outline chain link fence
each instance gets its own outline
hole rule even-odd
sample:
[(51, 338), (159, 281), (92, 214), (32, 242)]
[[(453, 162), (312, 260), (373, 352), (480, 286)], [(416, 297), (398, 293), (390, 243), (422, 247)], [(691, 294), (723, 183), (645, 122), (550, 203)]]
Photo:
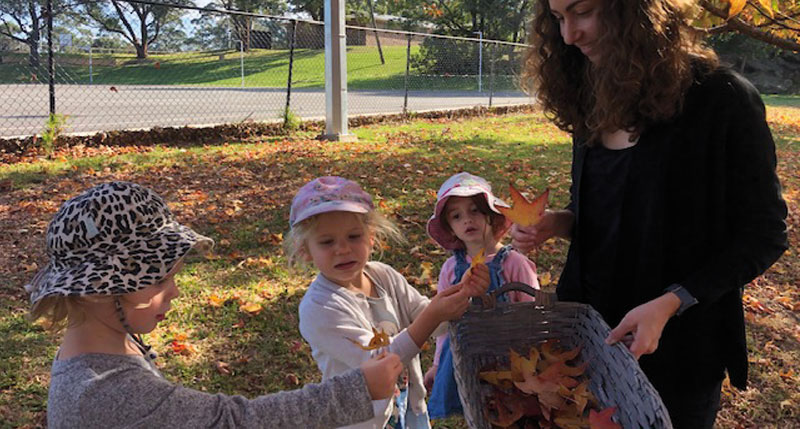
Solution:
[[(23, 137), (43, 132), (51, 110), (65, 119), (64, 131), (68, 133), (93, 133), (105, 131), (162, 127), (199, 126), (255, 121), (278, 122), (290, 117), (304, 120), (325, 119), (324, 24), (320, 22), (184, 7), (201, 11), (228, 28), (227, 46), (210, 46), (205, 51), (183, 52), (150, 51), (144, 59), (134, 52), (86, 46), (60, 46), (51, 53), (45, 49), (33, 58), (25, 45), (0, 52), (0, 138)], [(525, 45), (475, 38), (464, 38), (354, 26), (346, 26), (347, 48), (348, 114), (352, 116), (459, 109), (466, 107), (529, 104), (531, 100), (518, 89), (517, 80)], [(48, 60), (51, 54), (54, 61), (53, 88), (51, 93)], [(52, 43), (63, 40), (55, 33)]]

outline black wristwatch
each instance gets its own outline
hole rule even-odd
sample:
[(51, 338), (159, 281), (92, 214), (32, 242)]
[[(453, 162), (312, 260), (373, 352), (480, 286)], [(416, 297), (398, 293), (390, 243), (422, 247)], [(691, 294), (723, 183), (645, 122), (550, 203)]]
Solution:
[(677, 295), (680, 300), (680, 306), (675, 314), (675, 315), (679, 316), (686, 310), (692, 306), (698, 303), (698, 301), (695, 297), (691, 295), (689, 291), (679, 284), (676, 283), (671, 285), (664, 289), (664, 293), (672, 292)]

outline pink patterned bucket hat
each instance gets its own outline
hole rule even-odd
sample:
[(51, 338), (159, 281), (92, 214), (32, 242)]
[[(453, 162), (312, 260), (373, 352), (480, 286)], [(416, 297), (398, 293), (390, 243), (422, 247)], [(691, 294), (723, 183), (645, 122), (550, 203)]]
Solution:
[(313, 180), (302, 187), (293, 199), (290, 211), (290, 227), (294, 227), (298, 223), (313, 216), (327, 212), (340, 211), (359, 213), (368, 213), (374, 209), (372, 198), (355, 182), (336, 176), (325, 176)]
[(427, 224), (427, 232), (439, 245), (448, 250), (452, 250), (464, 247), (463, 243), (442, 224), (442, 212), (445, 207), (449, 197), (468, 197), (476, 195), (484, 195), (490, 209), (502, 217), (504, 224), (500, 234), (505, 233), (511, 226), (512, 222), (500, 213), (496, 206), (509, 207), (507, 204), (493, 195), (490, 184), (483, 178), (464, 172), (452, 176), (442, 184), (437, 194), (437, 200), (434, 212)]

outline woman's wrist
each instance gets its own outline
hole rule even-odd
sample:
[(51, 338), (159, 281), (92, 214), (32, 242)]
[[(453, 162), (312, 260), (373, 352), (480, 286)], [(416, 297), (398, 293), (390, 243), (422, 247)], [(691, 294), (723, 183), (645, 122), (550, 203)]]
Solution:
[(563, 210), (554, 211), (555, 221), (555, 232), (558, 237), (566, 239), (571, 239), (572, 226), (573, 226), (575, 217), (573, 212), (565, 209)]

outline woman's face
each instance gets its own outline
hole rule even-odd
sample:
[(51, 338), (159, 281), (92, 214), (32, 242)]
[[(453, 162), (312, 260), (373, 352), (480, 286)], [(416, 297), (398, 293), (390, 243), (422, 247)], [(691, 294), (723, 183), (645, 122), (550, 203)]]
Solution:
[(601, 0), (548, 0), (550, 9), (552, 14), (559, 24), (561, 35), (565, 44), (577, 47), (593, 64), (597, 64), (601, 57), (601, 48), (598, 43), (602, 33), (600, 19), (600, 13), (603, 5)]

